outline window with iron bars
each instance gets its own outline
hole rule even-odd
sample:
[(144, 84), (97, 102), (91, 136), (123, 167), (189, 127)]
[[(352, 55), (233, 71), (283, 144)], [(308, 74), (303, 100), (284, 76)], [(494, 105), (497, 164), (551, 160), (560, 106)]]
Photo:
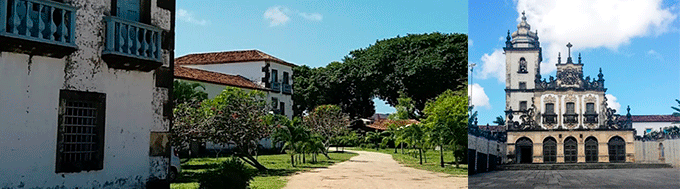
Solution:
[(60, 90), (60, 96), (58, 120), (57, 153), (56, 172), (75, 172), (95, 170), (101, 170), (103, 167), (104, 139), (105, 104), (106, 96), (102, 93), (86, 92), (66, 90)]

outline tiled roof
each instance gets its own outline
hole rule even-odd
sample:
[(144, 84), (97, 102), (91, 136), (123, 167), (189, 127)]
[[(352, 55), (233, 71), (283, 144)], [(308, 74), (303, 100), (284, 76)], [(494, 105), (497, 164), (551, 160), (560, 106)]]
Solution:
[(239, 51), (233, 51), (217, 52), (203, 53), (191, 54), (180, 57), (175, 59), (175, 65), (194, 65), (211, 64), (234, 63), (242, 62), (259, 61), (270, 61), (293, 67), (297, 66), (293, 64), (280, 59), (265, 53), (258, 50), (241, 50)]
[[(666, 115), (632, 115), (631, 118), (632, 122), (680, 122), (680, 116)], [(622, 120), (627, 120), (627, 117), (624, 115), (620, 115), (622, 116), (618, 118)]]
[(368, 126), (367, 124), (367, 127), (379, 130), (387, 130), (388, 126), (393, 123), (395, 123), (398, 125), (402, 126), (410, 124), (419, 123), (417, 120), (409, 119), (411, 120), (396, 120), (382, 119), (378, 119)]
[(174, 77), (179, 79), (183, 79), (206, 82), (237, 87), (244, 88), (261, 90), (265, 90), (265, 89), (249, 80), (241, 76), (230, 75), (226, 74), (208, 71), (197, 69), (184, 67), (177, 65), (174, 69)]

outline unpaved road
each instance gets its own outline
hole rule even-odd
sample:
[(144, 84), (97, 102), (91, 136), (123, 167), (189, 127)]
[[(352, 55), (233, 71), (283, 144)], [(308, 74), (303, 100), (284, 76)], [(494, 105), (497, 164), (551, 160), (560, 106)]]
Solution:
[(347, 161), (333, 165), (325, 169), (317, 169), (307, 172), (300, 173), (292, 176), (287, 185), (284, 189), (315, 188), (372, 189), (423, 189), (438, 188), (445, 189), (468, 188), (468, 177), (457, 177), (442, 173), (438, 173), (406, 167), (393, 160), (391, 155), (373, 152), (357, 151), (350, 151), (360, 154)]

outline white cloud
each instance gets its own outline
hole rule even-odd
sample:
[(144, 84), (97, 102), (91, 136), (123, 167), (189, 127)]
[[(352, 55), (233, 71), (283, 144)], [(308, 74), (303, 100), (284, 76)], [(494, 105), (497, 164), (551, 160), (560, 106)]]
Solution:
[(279, 6), (275, 6), (267, 9), (264, 13), (264, 19), (268, 20), (270, 23), (269, 27), (273, 27), (281, 25), (285, 25), (290, 19), (288, 15), (287, 17), (287, 12), (290, 12), (287, 8)]
[(472, 39), (468, 39), (468, 48), (472, 47), (473, 45), (473, 40)]
[(305, 19), (313, 21), (320, 21), (324, 18), (323, 17), (321, 14), (317, 13), (305, 13), (303, 12), (298, 14)]
[[(562, 52), (563, 62), (567, 60), (567, 49), (565, 45), (570, 41), (573, 45), (572, 53), (574, 57), (579, 50), (604, 47), (613, 50), (617, 50), (619, 46), (627, 44), (634, 38), (647, 36), (651, 34), (657, 35), (667, 32), (678, 15), (673, 13), (673, 8), (662, 8), (662, 0), (559, 0), (555, 1), (535, 0), (517, 0), (517, 12), (526, 11), (527, 19), (533, 30), (537, 30), (544, 50), (544, 62), (541, 66), (541, 73), (546, 74), (555, 70), (556, 57), (558, 52)], [(521, 13), (516, 20), (521, 21)]]
[(617, 102), (617, 98), (614, 96), (610, 94), (606, 94), (605, 96), (607, 100), (607, 103), (610, 108), (615, 109), (617, 113), (621, 114), (620, 110), (621, 106), (619, 102)]
[(468, 96), (471, 96), (471, 103), (476, 107), (485, 107), (488, 109), (492, 108), (491, 107), (488, 96), (485, 93), (484, 88), (479, 85), (479, 84), (476, 83), (472, 85), (468, 85)]
[(209, 21), (202, 19), (198, 19), (194, 17), (193, 13), (189, 12), (186, 10), (179, 8), (177, 11), (177, 18), (182, 21), (189, 23), (200, 25), (205, 25), (209, 23)]
[(486, 79), (490, 77), (496, 77), (499, 83), (504, 83), (506, 78), (505, 77), (506, 68), (505, 67), (505, 57), (503, 49), (495, 49), (493, 53), (489, 54), (484, 54), (481, 58), (482, 63), (481, 68), (479, 72), (479, 77), (482, 79)]
[(647, 55), (652, 57), (653, 58), (657, 59), (661, 61), (663, 61), (664, 60), (662, 55), (659, 53), (655, 51), (650, 49), (651, 50), (647, 51)]

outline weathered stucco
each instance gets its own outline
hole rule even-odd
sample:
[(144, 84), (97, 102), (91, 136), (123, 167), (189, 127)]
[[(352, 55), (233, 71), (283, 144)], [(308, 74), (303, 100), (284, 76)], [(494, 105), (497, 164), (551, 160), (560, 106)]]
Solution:
[[(168, 89), (155, 87), (154, 71), (148, 72), (123, 70), (109, 68), (101, 57), (105, 41), (103, 16), (110, 15), (111, 0), (66, 0), (65, 3), (77, 7), (76, 28), (75, 41), (79, 50), (61, 59), (8, 52), (0, 52), (0, 79), (6, 82), (0, 82), (0, 115), (0, 174), (0, 188), (144, 188), (149, 180), (164, 179), (169, 163), (169, 156), (150, 156), (150, 131), (169, 132), (169, 120), (162, 116), (163, 105), (168, 99)], [(73, 173), (55, 173), (59, 99), (60, 89), (106, 93), (105, 139), (103, 169)], [(166, 30), (170, 30), (171, 11), (156, 7), (156, 0), (151, 3), (153, 12), (151, 23)], [(164, 51), (164, 65), (169, 66), (170, 51)]]

